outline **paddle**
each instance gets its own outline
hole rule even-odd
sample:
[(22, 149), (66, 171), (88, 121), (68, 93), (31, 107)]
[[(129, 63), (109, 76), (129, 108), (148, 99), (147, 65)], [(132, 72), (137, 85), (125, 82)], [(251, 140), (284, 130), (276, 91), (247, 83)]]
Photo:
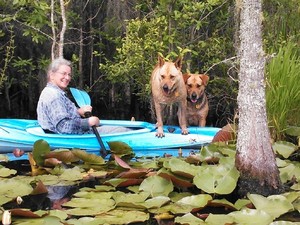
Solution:
[[(70, 90), (78, 106), (81, 107), (85, 105), (91, 105), (91, 101), (90, 97), (87, 92), (74, 88), (71, 87)], [(100, 145), (100, 153), (103, 158), (105, 158), (107, 154), (107, 151), (101, 138), (96, 126), (92, 126), (93, 131)], [(85, 115), (87, 118), (91, 116), (92, 115), (91, 112), (86, 112)]]

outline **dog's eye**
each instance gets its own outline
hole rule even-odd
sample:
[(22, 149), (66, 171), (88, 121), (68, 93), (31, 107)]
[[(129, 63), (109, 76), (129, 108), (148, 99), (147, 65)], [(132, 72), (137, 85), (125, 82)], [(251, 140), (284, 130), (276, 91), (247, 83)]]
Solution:
[(165, 79), (165, 75), (161, 75), (161, 78), (164, 79)]
[(188, 88), (192, 88), (192, 84), (188, 84), (188, 86), (187, 84)]
[(197, 83), (197, 88), (200, 88), (202, 86), (198, 84)]
[(176, 76), (172, 75), (170, 75), (170, 77), (173, 81), (174, 80)]

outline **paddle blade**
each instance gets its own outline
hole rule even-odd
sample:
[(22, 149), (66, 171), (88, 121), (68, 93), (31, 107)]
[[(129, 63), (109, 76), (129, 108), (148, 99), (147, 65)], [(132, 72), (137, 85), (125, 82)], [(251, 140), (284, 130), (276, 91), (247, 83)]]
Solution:
[(85, 93), (85, 91), (74, 88), (71, 87), (70, 89), (71, 93), (73, 96), (78, 106), (81, 107), (85, 105), (91, 105), (91, 101), (90, 97), (86, 91)]

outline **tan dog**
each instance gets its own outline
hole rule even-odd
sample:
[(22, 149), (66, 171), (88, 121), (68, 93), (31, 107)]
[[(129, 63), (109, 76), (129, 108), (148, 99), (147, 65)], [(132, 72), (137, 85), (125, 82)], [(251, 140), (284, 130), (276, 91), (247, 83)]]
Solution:
[(186, 86), (187, 92), (187, 121), (188, 125), (193, 126), (200, 126), (202, 127), (206, 125), (206, 118), (208, 114), (209, 107), (208, 105), (208, 101), (207, 97), (205, 93), (205, 89), (207, 85), (209, 78), (207, 75), (201, 74), (185, 74), (183, 75)]
[(181, 70), (182, 62), (182, 58), (180, 57), (174, 62), (169, 61), (167, 62), (160, 56), (158, 56), (158, 62), (154, 68), (151, 77), (151, 86), (153, 101), (154, 103), (158, 129), (156, 135), (158, 137), (164, 137), (162, 112), (165, 105), (171, 105), (174, 103), (178, 104), (178, 111), (177, 113), (178, 117), (178, 121), (181, 128), (182, 134), (189, 134), (186, 125), (186, 102), (187, 94), (183, 77)]

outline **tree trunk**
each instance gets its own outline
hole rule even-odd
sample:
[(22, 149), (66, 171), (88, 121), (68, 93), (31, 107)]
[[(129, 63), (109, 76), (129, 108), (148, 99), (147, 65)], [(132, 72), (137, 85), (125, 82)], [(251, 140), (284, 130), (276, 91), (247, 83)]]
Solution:
[(277, 167), (274, 154), (271, 143), (270, 134), (267, 121), (265, 91), (264, 71), (265, 63), (265, 58), (262, 46), (261, 15), (262, 15), (261, 0), (242, 0), (240, 5), (241, 9), (240, 38), (240, 60), (239, 83), (238, 101), (239, 119), (239, 127), (237, 141), (236, 168), (240, 171), (239, 192), (242, 196), (248, 192), (260, 194), (266, 196), (282, 192), (282, 185), (279, 176), (279, 171)]

